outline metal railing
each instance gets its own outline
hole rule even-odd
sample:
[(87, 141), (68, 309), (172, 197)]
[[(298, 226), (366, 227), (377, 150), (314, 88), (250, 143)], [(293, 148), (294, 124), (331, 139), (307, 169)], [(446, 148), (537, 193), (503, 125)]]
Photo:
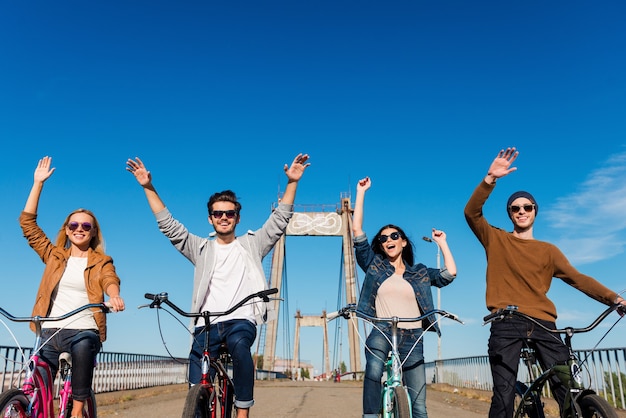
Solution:
[[(625, 409), (626, 387), (626, 348), (612, 348), (608, 349), (582, 350), (574, 350), (586, 371), (583, 375), (584, 384), (595, 391), (617, 408)], [(493, 386), (489, 363), (488, 356), (477, 356), (442, 360), (426, 363), (427, 382), (446, 383), (455, 387), (491, 391)], [(528, 373), (525, 365), (520, 362), (518, 373), (518, 381), (528, 382)], [(543, 395), (549, 396), (549, 392)]]
[[(97, 359), (97, 365), (94, 371), (93, 389), (96, 393), (135, 389), (165, 385), (187, 383), (187, 359), (174, 359), (164, 356), (103, 352), (99, 352)], [(9, 388), (21, 386), (25, 373), (24, 359), (28, 359), (32, 350), (28, 348), (21, 351), (18, 347), (0, 346), (0, 389), (5, 390)]]

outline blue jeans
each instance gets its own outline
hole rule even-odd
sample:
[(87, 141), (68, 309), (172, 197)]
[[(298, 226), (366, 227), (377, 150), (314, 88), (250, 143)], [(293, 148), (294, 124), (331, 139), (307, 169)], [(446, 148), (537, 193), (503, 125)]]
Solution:
[[(217, 358), (220, 345), (225, 342), (233, 362), (233, 382), (235, 394), (235, 407), (240, 408), (250, 408), (254, 403), (253, 393), (254, 377), (254, 365), (251, 352), (251, 347), (256, 337), (256, 327), (251, 321), (240, 319), (235, 319), (211, 325), (209, 329), (209, 357)], [(201, 364), (206, 335), (203, 327), (196, 327), (194, 333), (194, 340), (189, 357), (189, 383), (194, 384), (199, 383), (202, 375)], [(211, 368), (211, 377), (215, 376), (215, 370)]]
[[(72, 393), (74, 399), (83, 401), (87, 399), (91, 396), (91, 389), (93, 378), (93, 372), (97, 354), (101, 348), (101, 344), (99, 334), (96, 330), (87, 330), (61, 329), (53, 338), (40, 349), (40, 358), (50, 365), (52, 372), (53, 380), (58, 370), (59, 364), (58, 357), (63, 352), (69, 352), (72, 357)], [(46, 341), (59, 329), (55, 328), (46, 328), (42, 330), (42, 342)]]
[[(565, 364), (569, 358), (569, 353), (567, 348), (558, 336), (547, 332), (526, 319), (513, 316), (492, 323), (490, 333), (488, 352), (493, 381), (493, 394), (489, 414), (490, 418), (499, 418), (512, 417), (514, 410), (515, 386), (520, 358), (520, 353), (525, 340), (531, 340), (536, 348), (537, 359), (544, 370), (556, 364)], [(549, 381), (553, 394), (561, 406), (567, 391), (557, 377), (553, 376)], [(555, 329), (555, 323), (547, 321), (537, 320), (551, 329)]]
[[(398, 329), (398, 341), (400, 358), (403, 363), (403, 383), (407, 388), (412, 404), (412, 413), (414, 418), (427, 418), (426, 401), (426, 380), (422, 341), (416, 344), (412, 352), (406, 355), (423, 333), (423, 329)], [(363, 418), (377, 418), (381, 410), (382, 377), (385, 370), (385, 363), (391, 346), (387, 340), (377, 329), (373, 329), (366, 341), (366, 365), (363, 394)], [(390, 334), (384, 329), (386, 335), (390, 338)]]

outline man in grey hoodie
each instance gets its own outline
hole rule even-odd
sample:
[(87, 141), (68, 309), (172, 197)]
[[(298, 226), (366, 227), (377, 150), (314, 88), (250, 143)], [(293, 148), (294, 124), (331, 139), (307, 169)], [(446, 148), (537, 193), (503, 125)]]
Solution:
[[(208, 201), (208, 220), (215, 230), (208, 239), (190, 233), (185, 226), (173, 217), (154, 188), (151, 174), (139, 158), (127, 160), (127, 170), (132, 173), (143, 188), (150, 207), (157, 220), (159, 229), (184, 256), (195, 266), (192, 302), (192, 312), (212, 311), (219, 312), (225, 311), (247, 296), (266, 288), (267, 284), (261, 261), (271, 250), (284, 233), (292, 216), (297, 185), (309, 163), (307, 154), (298, 154), (290, 166), (284, 165), (284, 171), (288, 179), (287, 186), (278, 206), (259, 230), (236, 236), (235, 229), (240, 220), (241, 206), (234, 192), (227, 190), (213, 194)], [(242, 307), (231, 314), (211, 320), (211, 327), (209, 332), (211, 357), (216, 356), (220, 344), (225, 342), (233, 360), (233, 376), (237, 413), (237, 418), (248, 417), (249, 409), (253, 404), (254, 368), (250, 349), (256, 337), (256, 325), (267, 320), (266, 303), (254, 303)], [(196, 324), (194, 341), (190, 352), (189, 379), (191, 384), (199, 383), (201, 375), (200, 366), (205, 338), (204, 321), (201, 317)]]

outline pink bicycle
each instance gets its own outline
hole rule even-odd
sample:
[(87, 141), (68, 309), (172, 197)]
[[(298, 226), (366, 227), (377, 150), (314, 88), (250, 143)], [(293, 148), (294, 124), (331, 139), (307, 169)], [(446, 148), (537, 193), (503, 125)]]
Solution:
[[(110, 308), (103, 303), (87, 304), (59, 317), (15, 317), (0, 307), (0, 314), (14, 322), (32, 322), (35, 326), (35, 343), (30, 355), (24, 365), (25, 378), (20, 388), (11, 388), (0, 394), (0, 418), (69, 418), (72, 410), (72, 391), (71, 386), (72, 362), (70, 353), (64, 352), (59, 355), (59, 370), (61, 387), (59, 391), (59, 413), (55, 416), (54, 405), (54, 377), (48, 364), (39, 357), (39, 351), (46, 342), (41, 340), (42, 322), (63, 320), (88, 309), (99, 309), (103, 312), (108, 313)], [(95, 395), (92, 390), (90, 398), (86, 400), (83, 414), (85, 418), (97, 418)]]

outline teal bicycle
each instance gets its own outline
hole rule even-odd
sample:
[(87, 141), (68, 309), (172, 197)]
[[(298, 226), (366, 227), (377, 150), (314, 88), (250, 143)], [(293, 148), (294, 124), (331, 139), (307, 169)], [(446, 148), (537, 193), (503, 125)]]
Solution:
[(397, 317), (385, 318), (374, 317), (357, 310), (355, 304), (349, 304), (335, 313), (331, 313), (327, 317), (329, 321), (341, 316), (348, 320), (355, 317), (366, 321), (376, 328), (380, 330), (377, 325), (379, 323), (391, 324), (391, 338), (388, 340), (391, 346), (391, 350), (388, 354), (385, 364), (386, 378), (383, 383), (381, 395), (381, 418), (412, 418), (412, 407), (410, 397), (406, 386), (404, 386), (402, 378), (402, 362), (400, 358), (398, 347), (398, 324), (404, 322), (414, 322), (421, 321), (432, 316), (438, 315), (441, 317), (437, 321), (433, 321), (433, 324), (443, 317), (450, 318), (462, 324), (464, 323), (454, 314), (441, 310), (434, 310), (415, 318), (401, 318)]

